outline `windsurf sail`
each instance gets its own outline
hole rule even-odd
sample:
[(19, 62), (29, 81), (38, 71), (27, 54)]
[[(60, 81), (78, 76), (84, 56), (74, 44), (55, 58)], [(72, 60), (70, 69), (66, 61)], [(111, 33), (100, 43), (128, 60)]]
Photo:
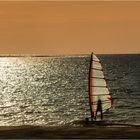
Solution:
[(107, 85), (104, 75), (103, 71), (102, 66), (99, 59), (98, 60), (97, 56), (92, 53), (91, 56), (90, 62), (89, 79), (89, 101), (91, 114), (91, 118), (94, 118), (96, 114), (96, 111), (99, 98), (100, 99), (102, 103), (102, 110), (103, 114), (105, 112), (110, 108), (111, 108), (112, 104), (112, 98), (111, 96), (108, 88)]

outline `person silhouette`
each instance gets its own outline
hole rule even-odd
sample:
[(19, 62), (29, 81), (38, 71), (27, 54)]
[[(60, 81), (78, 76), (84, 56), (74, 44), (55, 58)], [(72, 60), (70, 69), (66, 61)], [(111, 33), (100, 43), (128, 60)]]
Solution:
[(103, 120), (103, 116), (102, 107), (102, 102), (100, 98), (98, 100), (97, 107), (95, 115), (95, 121), (96, 119), (97, 113), (100, 112), (101, 120)]

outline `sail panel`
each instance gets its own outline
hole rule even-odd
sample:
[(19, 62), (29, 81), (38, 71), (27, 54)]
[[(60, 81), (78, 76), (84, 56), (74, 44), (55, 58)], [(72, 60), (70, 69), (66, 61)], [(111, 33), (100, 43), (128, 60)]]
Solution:
[(94, 88), (95, 87), (106, 87), (107, 85), (105, 80), (103, 79), (94, 79), (92, 84)]
[(94, 87), (92, 92), (93, 92), (94, 97), (95, 96), (108, 95), (109, 93), (109, 92), (108, 88), (104, 87), (100, 88), (102, 87)]
[(92, 54), (92, 61), (96, 61), (99, 62), (99, 60), (96, 55)]
[(99, 78), (104, 78), (104, 76), (103, 71), (92, 69), (93, 77), (91, 78), (96, 78), (94, 77)]
[(102, 67), (100, 63), (95, 61), (94, 60), (92, 67), (94, 69), (102, 70)]

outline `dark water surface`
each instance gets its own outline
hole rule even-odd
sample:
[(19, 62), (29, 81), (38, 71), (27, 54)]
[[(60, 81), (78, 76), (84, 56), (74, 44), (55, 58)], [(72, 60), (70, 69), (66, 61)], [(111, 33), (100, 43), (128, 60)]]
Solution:
[[(88, 78), (89, 70), (90, 56), (85, 55), (85, 56), (52, 57), (0, 57), (0, 125), (2, 126), (9, 125), (7, 126), (16, 125), (41, 125), (50, 126), (71, 125), (75, 125), (73, 122), (86, 119), (84, 117), (90, 117), (89, 105), (88, 96)], [(116, 122), (134, 124), (140, 124), (140, 79), (140, 55), (98, 55), (102, 63), (103, 67), (110, 91), (113, 97), (114, 101), (113, 107), (109, 111), (104, 114), (104, 119), (112, 122)]]

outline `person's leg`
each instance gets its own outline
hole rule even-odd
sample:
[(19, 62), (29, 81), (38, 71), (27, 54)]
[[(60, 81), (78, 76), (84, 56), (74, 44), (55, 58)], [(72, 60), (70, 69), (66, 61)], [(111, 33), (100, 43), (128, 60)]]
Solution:
[(97, 109), (94, 117), (95, 121), (96, 119), (96, 118), (98, 110)]
[(94, 118), (95, 122), (96, 120), (96, 115)]
[(103, 120), (103, 114), (101, 109), (101, 120)]
[(85, 118), (85, 123), (88, 124), (89, 122), (89, 118)]

